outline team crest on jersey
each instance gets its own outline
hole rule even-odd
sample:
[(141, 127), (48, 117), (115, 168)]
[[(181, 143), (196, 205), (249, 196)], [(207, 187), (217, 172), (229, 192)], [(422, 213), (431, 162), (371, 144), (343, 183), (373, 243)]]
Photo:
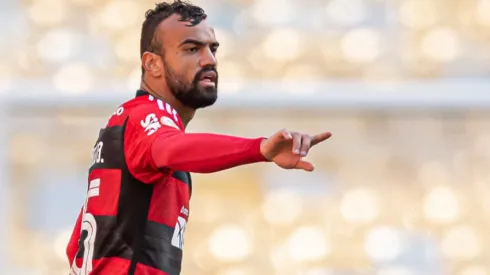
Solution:
[(145, 119), (141, 121), (141, 125), (144, 129), (144, 132), (149, 136), (155, 133), (161, 126), (161, 125), (158, 119), (154, 113), (147, 115)]
[(166, 116), (162, 116), (160, 120), (160, 122), (163, 126), (164, 125), (174, 128), (178, 130), (180, 130), (176, 123), (173, 120)]

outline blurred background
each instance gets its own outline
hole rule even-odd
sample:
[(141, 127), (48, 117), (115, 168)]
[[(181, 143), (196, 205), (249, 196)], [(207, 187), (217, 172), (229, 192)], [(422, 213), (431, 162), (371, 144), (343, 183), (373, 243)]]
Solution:
[[(195, 175), (190, 222), (187, 229), (183, 275), (477, 275), (490, 274), (490, 40), (490, 0), (194, 0), (205, 9), (221, 43), (219, 52), (220, 98), (215, 107), (200, 111), (189, 127), (189, 132), (213, 132), (253, 137), (267, 135), (282, 127), (309, 132), (333, 131), (332, 139), (314, 149), (309, 158), (318, 166), (315, 173), (284, 171), (269, 165), (253, 165), (211, 175)], [(0, 0), (0, 274), (29, 275), (67, 275), (68, 265), (64, 250), (79, 210), (85, 199), (87, 169), (98, 130), (121, 103), (132, 97), (140, 82), (139, 37), (145, 10), (153, 7), (154, 1), (140, 0)]]

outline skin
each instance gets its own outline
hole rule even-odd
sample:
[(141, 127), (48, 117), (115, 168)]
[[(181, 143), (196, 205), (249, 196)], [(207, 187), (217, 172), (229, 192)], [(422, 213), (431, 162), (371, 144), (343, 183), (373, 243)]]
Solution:
[[(183, 88), (192, 87), (192, 82), (197, 86), (192, 92), (209, 105), (203, 107), (212, 105), (217, 96), (217, 78), (214, 89), (207, 83), (196, 82), (196, 79), (205, 68), (216, 68), (217, 62), (215, 54), (219, 44), (216, 39), (214, 31), (205, 20), (195, 26), (189, 27), (187, 22), (179, 21), (180, 15), (174, 14), (162, 22), (155, 31), (163, 50), (162, 56), (155, 53), (145, 52), (142, 57), (142, 65), (146, 71), (140, 87), (173, 106), (179, 114), (185, 126), (189, 123), (197, 110), (176, 97), (176, 90), (191, 91)], [(266, 159), (285, 169), (299, 169), (307, 171), (314, 171), (313, 164), (303, 159), (308, 153), (311, 147), (324, 141), (331, 136), (331, 132), (325, 132), (315, 135), (311, 135), (282, 129), (261, 142), (260, 151)]]

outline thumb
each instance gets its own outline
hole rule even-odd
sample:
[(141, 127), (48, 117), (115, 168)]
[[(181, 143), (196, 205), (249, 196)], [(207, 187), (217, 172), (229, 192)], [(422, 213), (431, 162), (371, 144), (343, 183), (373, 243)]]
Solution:
[(304, 160), (301, 160), (296, 164), (295, 169), (299, 169), (304, 170), (310, 172), (311, 172), (315, 169), (314, 168), (313, 164), (309, 162)]

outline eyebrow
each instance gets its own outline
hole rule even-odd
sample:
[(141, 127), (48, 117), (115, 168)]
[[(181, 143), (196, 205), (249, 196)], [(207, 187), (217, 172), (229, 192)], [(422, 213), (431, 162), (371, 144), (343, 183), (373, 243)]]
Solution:
[[(193, 44), (201, 46), (204, 46), (206, 43), (203, 42), (198, 40), (192, 39), (186, 39), (179, 45), (182, 46), (188, 44)], [(212, 41), (211, 46), (216, 47), (220, 46), (218, 42), (213, 42)]]

